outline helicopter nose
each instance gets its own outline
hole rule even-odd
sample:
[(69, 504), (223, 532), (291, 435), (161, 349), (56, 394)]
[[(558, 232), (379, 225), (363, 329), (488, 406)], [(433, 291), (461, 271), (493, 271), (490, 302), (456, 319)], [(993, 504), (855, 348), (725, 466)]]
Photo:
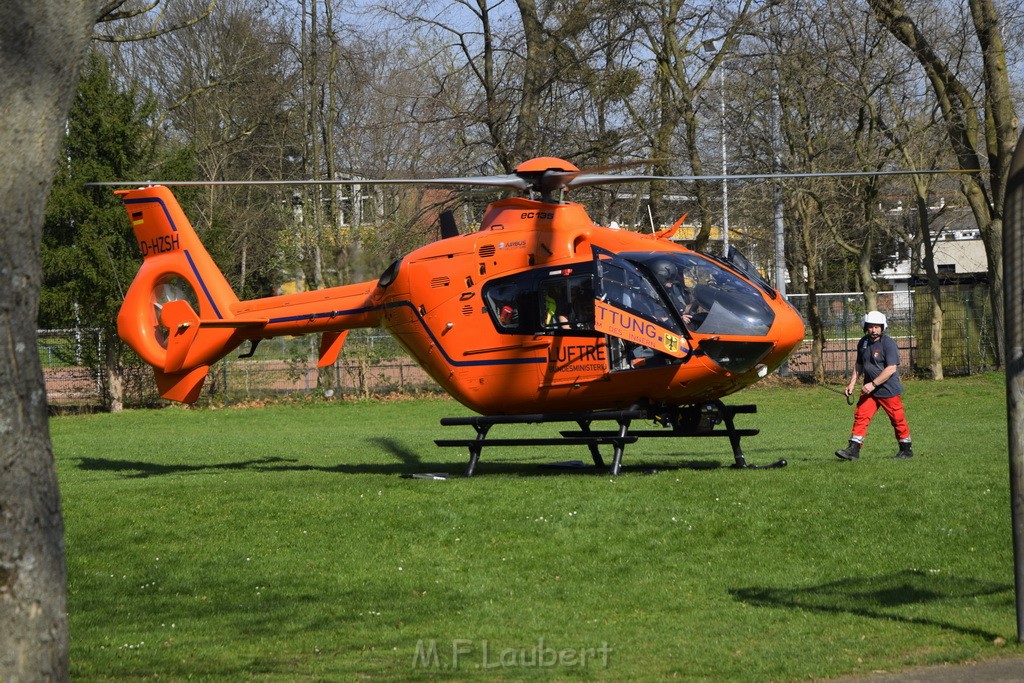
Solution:
[(771, 334), (776, 337), (776, 346), (774, 355), (778, 354), (780, 363), (803, 341), (805, 330), (803, 320), (799, 313), (787, 303), (782, 311), (778, 312)]

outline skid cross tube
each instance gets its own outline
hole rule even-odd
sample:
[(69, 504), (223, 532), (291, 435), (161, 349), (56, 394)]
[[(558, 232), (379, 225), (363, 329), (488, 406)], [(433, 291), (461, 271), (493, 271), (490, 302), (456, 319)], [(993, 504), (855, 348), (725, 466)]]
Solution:
[[(606, 466), (599, 449), (600, 445), (611, 445), (614, 451), (609, 472), (614, 476), (620, 474), (625, 444), (633, 444), (641, 437), (665, 438), (670, 437), (725, 437), (729, 439), (735, 462), (733, 468), (754, 469), (784, 467), (788, 463), (784, 459), (762, 466), (748, 464), (741, 448), (741, 437), (758, 435), (758, 429), (736, 429), (734, 419), (736, 413), (756, 413), (756, 405), (727, 406), (719, 400), (704, 406), (681, 409), (677, 407), (670, 408), (666, 418), (664, 409), (658, 410), (649, 408), (620, 411), (599, 411), (578, 413), (493, 416), (450, 417), (441, 419), (442, 426), (472, 426), (477, 434), (473, 439), (436, 439), (435, 444), (441, 447), (465, 447), (469, 449), (469, 461), (465, 475), (472, 477), (484, 446), (564, 446), (587, 445), (596, 467), (602, 468)], [(579, 428), (575, 430), (561, 430), (559, 438), (487, 438), (491, 427), (497, 424), (531, 424), (575, 421)], [(670, 428), (629, 430), (634, 419), (653, 419)], [(590, 427), (595, 421), (615, 421), (618, 425), (618, 429), (596, 430)], [(724, 429), (713, 428), (719, 421), (724, 424)], [(693, 419), (695, 413), (705, 419)]]
[[(538, 414), (495, 416), (449, 417), (440, 419), (442, 426), (473, 426), (477, 436), (472, 439), (436, 439), (435, 444), (441, 447), (468, 447), (470, 456), (465, 476), (472, 476), (484, 446), (540, 446), (587, 445), (596, 467), (604, 467), (605, 463), (598, 449), (599, 445), (611, 445), (613, 449), (612, 474), (619, 474), (625, 444), (635, 443), (639, 437), (627, 433), (631, 420), (647, 417), (647, 412), (639, 410), (605, 411), (557, 414)], [(530, 424), (552, 422), (576, 422), (581, 430), (573, 436), (549, 438), (517, 437), (513, 438), (487, 438), (490, 428), (496, 424)], [(590, 423), (600, 420), (613, 420), (619, 423), (618, 431), (597, 433), (590, 430)]]
[[(734, 415), (741, 413), (748, 414), (757, 412), (755, 405), (725, 405), (720, 400), (703, 406), (704, 414), (715, 417), (707, 423), (700, 421), (688, 423), (677, 415), (665, 415), (663, 411), (653, 411), (648, 415), (671, 429), (665, 428), (631, 430), (627, 433), (632, 436), (655, 438), (715, 437), (729, 438), (734, 459), (733, 469), (763, 469), (787, 466), (787, 460), (781, 459), (768, 465), (754, 465), (747, 462), (741, 446), (741, 437), (759, 435), (759, 429), (739, 429), (735, 427)], [(574, 437), (584, 433), (597, 436), (611, 436), (618, 433), (608, 430), (582, 432), (571, 430), (566, 430), (559, 432), (566, 437)], [(715, 425), (720, 420), (725, 429), (716, 429)]]

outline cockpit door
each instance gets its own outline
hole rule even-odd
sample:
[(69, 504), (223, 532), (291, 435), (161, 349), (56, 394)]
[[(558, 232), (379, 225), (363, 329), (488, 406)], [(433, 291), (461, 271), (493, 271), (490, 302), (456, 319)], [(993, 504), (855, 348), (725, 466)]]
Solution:
[[(689, 342), (684, 336), (676, 316), (668, 307), (648, 277), (633, 264), (602, 249), (594, 248), (595, 268), (595, 329), (609, 336), (621, 340), (631, 347), (642, 347), (651, 350), (645, 353), (648, 358), (658, 353), (678, 360), (690, 354)], [(625, 358), (618, 369), (644, 366), (644, 354), (634, 352)]]

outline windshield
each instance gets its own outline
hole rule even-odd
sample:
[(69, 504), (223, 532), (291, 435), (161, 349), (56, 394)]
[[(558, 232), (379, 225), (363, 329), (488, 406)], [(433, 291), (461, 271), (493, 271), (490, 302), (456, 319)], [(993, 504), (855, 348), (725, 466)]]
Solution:
[(662, 297), (678, 312), (683, 323), (689, 331), (704, 334), (753, 336), (762, 336), (767, 334), (774, 320), (774, 313), (764, 300), (762, 293), (752, 284), (712, 261), (692, 253), (624, 253), (619, 255), (643, 267), (657, 284)]

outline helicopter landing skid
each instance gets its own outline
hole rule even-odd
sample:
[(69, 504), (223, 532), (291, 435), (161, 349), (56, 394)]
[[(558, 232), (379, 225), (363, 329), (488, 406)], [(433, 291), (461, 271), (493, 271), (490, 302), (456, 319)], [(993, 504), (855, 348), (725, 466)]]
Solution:
[[(756, 413), (755, 405), (725, 406), (720, 400), (703, 406), (683, 408), (675, 407), (664, 410), (641, 408), (622, 411), (594, 411), (578, 413), (456, 417), (441, 418), (442, 426), (473, 426), (477, 437), (470, 439), (437, 439), (434, 443), (441, 447), (468, 447), (470, 456), (465, 476), (472, 476), (484, 446), (550, 446), (587, 445), (596, 467), (606, 467), (598, 446), (610, 444), (613, 448), (613, 457), (609, 472), (614, 476), (620, 474), (625, 444), (633, 444), (642, 437), (666, 438), (671, 437), (729, 437), (735, 461), (732, 467), (738, 469), (764, 469), (785, 467), (788, 463), (783, 458), (769, 465), (754, 465), (747, 463), (740, 445), (741, 437), (758, 435), (758, 429), (737, 429), (734, 424), (735, 413)], [(573, 422), (579, 426), (579, 430), (561, 430), (559, 438), (488, 438), (489, 431), (495, 424), (531, 424)], [(637, 419), (653, 419), (664, 427), (657, 429), (630, 430), (631, 422)], [(591, 424), (599, 421), (615, 421), (619, 425), (617, 430), (591, 430)], [(714, 429), (718, 422), (723, 423), (725, 429)]]
[(755, 465), (747, 463), (740, 446), (740, 440), (741, 432), (749, 431), (757, 434), (759, 430), (739, 430), (735, 428), (734, 417), (736, 413), (756, 413), (756, 405), (727, 406), (718, 400), (714, 406), (721, 411), (722, 420), (726, 428), (726, 435), (730, 440), (734, 455), (735, 462), (731, 467), (735, 469), (770, 469), (786, 467), (788, 463), (786, 459), (780, 459), (768, 465)]
[[(455, 426), (472, 425), (477, 433), (474, 439), (437, 439), (434, 443), (441, 447), (468, 447), (470, 456), (465, 476), (472, 476), (484, 446), (538, 446), (587, 445), (596, 467), (606, 467), (598, 447), (602, 445), (611, 445), (613, 449), (612, 474), (618, 474), (625, 444), (636, 443), (639, 437), (628, 433), (628, 428), (632, 420), (647, 417), (647, 412), (640, 410), (606, 411), (560, 414), (540, 414), (460, 417), (441, 418), (441, 426)], [(576, 422), (581, 430), (573, 435), (550, 438), (519, 437), (515, 438), (487, 438), (490, 428), (497, 424), (534, 424), (552, 422)], [(596, 433), (590, 431), (590, 424), (596, 420), (613, 420), (619, 423), (619, 430)]]

